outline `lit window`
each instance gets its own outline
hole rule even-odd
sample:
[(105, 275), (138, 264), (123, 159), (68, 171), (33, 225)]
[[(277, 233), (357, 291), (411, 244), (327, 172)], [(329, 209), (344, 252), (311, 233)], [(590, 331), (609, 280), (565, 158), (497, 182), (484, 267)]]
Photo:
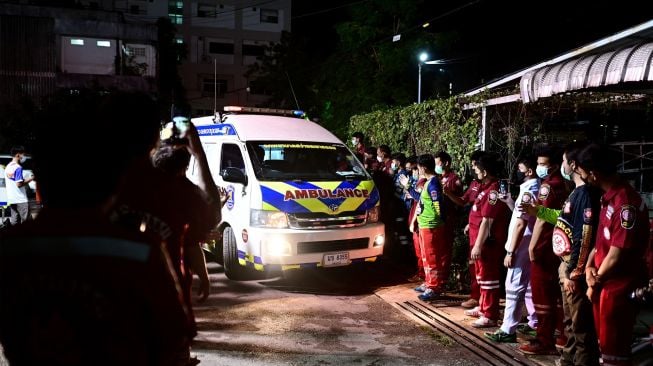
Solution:
[(183, 17), (182, 15), (174, 14), (169, 14), (170, 19), (173, 24), (182, 24), (183, 22)]
[(277, 24), (279, 21), (279, 10), (275, 9), (261, 9), (260, 12), (260, 22), (263, 23), (270, 23)]
[(71, 39), (70, 42), (71, 45), (76, 45), (83, 46), (84, 44), (84, 40), (82, 39)]
[(175, 42), (178, 44), (182, 44), (184, 43), (183, 38), (175, 38)]
[(97, 41), (96, 43), (98, 47), (111, 47), (111, 42), (109, 41)]

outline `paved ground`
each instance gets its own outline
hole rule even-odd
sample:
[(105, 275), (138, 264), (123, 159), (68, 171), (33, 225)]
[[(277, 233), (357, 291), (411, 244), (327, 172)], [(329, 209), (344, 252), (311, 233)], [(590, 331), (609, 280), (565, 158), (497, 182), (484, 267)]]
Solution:
[(352, 267), (322, 270), (286, 271), (283, 276), (268, 280), (237, 282), (229, 281), (221, 274), (219, 266), (212, 266), (212, 280), (214, 293), (207, 302), (196, 308), (200, 332), (193, 350), (204, 365), (242, 364), (246, 365), (277, 364), (310, 365), (416, 365), (477, 365), (485, 362), (470, 355), (450, 338), (408, 319), (374, 293), (377, 290), (404, 282), (405, 274), (398, 275), (390, 264), (377, 263)]

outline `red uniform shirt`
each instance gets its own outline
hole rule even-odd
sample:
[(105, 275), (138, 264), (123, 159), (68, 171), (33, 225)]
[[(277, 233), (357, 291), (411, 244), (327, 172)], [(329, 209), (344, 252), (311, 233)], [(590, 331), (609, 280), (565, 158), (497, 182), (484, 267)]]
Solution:
[[(450, 192), (456, 196), (456, 197), (460, 197), (463, 193), (462, 183), (459, 177), (453, 172), (450, 171), (443, 174), (441, 178), (441, 184), (444, 190)], [(444, 199), (445, 222), (447, 226), (456, 225), (457, 214), (457, 210), (455, 204), (448, 198)]]
[(499, 195), (498, 193), (499, 185), (498, 181), (494, 181), (484, 186), (479, 193), (473, 205), (469, 215), (469, 226), (470, 238), (475, 239), (477, 237), (481, 222), (484, 217), (494, 219), (491, 228), (490, 236), (500, 245), (504, 244), (507, 238), (507, 229), (509, 222), (509, 210), (506, 204), (498, 199)]
[(475, 201), (479, 193), (482, 188), (482, 183), (477, 180), (473, 180), (470, 184), (466, 192), (462, 195), (462, 200), (468, 203), (473, 204)]
[[(561, 210), (568, 195), (567, 189), (559, 170), (544, 179), (541, 183), (536, 203), (545, 207), (558, 210)], [(553, 251), (552, 242), (552, 238), (554, 226), (550, 224), (545, 224), (534, 249), (535, 256), (545, 259), (549, 259), (559, 264), (559, 260)]]
[(644, 256), (649, 238), (648, 210), (645, 204), (637, 192), (626, 182), (619, 182), (603, 195), (601, 201), (601, 208), (595, 246), (596, 250), (594, 261), (596, 268), (599, 268), (612, 246), (627, 250), (623, 251), (623, 260), (620, 267), (613, 272), (619, 279), (632, 280), (637, 278), (644, 279), (645, 273), (645, 261)]

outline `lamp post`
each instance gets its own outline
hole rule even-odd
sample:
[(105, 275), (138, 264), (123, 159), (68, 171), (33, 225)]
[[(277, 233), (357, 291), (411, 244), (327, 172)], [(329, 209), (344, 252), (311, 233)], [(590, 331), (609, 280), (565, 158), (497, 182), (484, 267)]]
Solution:
[(422, 65), (428, 58), (428, 54), (424, 52), (423, 52), (419, 55), (418, 72), (418, 99), (417, 103), (420, 104), (421, 102), (421, 71)]
[[(418, 71), (418, 98), (417, 103), (420, 104), (421, 102), (421, 73), (422, 65), (424, 64), (431, 65), (440, 64), (444, 64), (448, 63), (448, 60), (441, 59), (437, 60), (428, 60), (428, 55), (426, 52), (422, 52), (419, 56)], [(451, 93), (451, 84), (450, 86), (450, 95)]]

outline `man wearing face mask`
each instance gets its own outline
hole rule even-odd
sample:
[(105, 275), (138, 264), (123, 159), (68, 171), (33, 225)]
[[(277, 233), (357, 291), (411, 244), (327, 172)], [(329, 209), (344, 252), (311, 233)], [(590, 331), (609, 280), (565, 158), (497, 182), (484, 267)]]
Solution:
[[(504, 260), (504, 266), (508, 268), (505, 284), (506, 298), (503, 322), (500, 329), (492, 333), (485, 333), (485, 337), (495, 342), (516, 342), (516, 331), (528, 332), (528, 330), (537, 329), (537, 316), (533, 304), (530, 283), (530, 262), (528, 254), (528, 248), (536, 218), (527, 214), (520, 206), (514, 207), (514, 202), (531, 205), (538, 193), (540, 184), (535, 171), (537, 165), (534, 158), (527, 157), (519, 161), (516, 180), (520, 183), (520, 190), (515, 202), (510, 198), (501, 198), (510, 208), (514, 208), (508, 230), (508, 237), (505, 243), (506, 254)], [(522, 302), (525, 303), (528, 313), (528, 325), (523, 325), (521, 329), (518, 327), (522, 317)]]
[(391, 151), (388, 145), (380, 145), (377, 149), (377, 160), (379, 164), (378, 169), (387, 175), (391, 176), (393, 174), (392, 167)]
[[(448, 153), (441, 151), (435, 155), (435, 172), (440, 178), (441, 183), (444, 190), (456, 196), (461, 196), (463, 193), (462, 183), (459, 177), (451, 170), (452, 158)], [(459, 214), (457, 209), (457, 205), (447, 196), (443, 203), (444, 203), (445, 216), (447, 217), (445, 224), (447, 239), (446, 253), (442, 257), (444, 262), (442, 265), (448, 272), (451, 264), (451, 251), (453, 247), (453, 243), (455, 234), (455, 229), (458, 224), (458, 218)]]
[(579, 152), (587, 145), (580, 142), (573, 142), (565, 148), (561, 173), (565, 179), (574, 182), (575, 188), (564, 203), (562, 210), (554, 210), (527, 205), (526, 210), (551, 223), (555, 223), (552, 242), (554, 253), (560, 257), (559, 277), (561, 286), (565, 331), (567, 342), (563, 349), (560, 362), (563, 366), (598, 365), (599, 358), (596, 333), (594, 327), (591, 304), (586, 296), (587, 286), (584, 280), (585, 268), (589, 254), (594, 245), (594, 237), (598, 215), (600, 194), (596, 188), (586, 184), (576, 171)]
[(604, 365), (632, 365), (631, 343), (633, 327), (637, 313), (637, 304), (630, 299), (629, 294), (636, 288), (646, 283), (646, 269), (644, 256), (649, 237), (648, 210), (640, 195), (624, 180), (616, 172), (616, 165), (609, 148), (593, 144), (582, 150), (578, 157), (578, 172), (584, 180), (602, 190), (601, 210), (598, 216), (598, 223), (595, 247), (590, 253), (585, 271), (585, 278), (588, 285), (587, 296), (592, 301), (595, 325), (598, 334), (601, 356)]
[(10, 225), (16, 225), (26, 221), (29, 214), (29, 203), (25, 186), (33, 180), (33, 177), (23, 178), (23, 169), (21, 165), (26, 160), (25, 153), (25, 149), (21, 146), (16, 146), (11, 149), (12, 160), (5, 169), (5, 176), (7, 195), (7, 201), (10, 208)]
[(363, 144), (364, 139), (364, 135), (360, 132), (356, 132), (352, 134), (352, 138), (351, 142), (355, 149), (355, 152), (364, 155), (366, 150), (364, 143)]
[(465, 311), (465, 315), (479, 318), (471, 324), (476, 328), (493, 327), (497, 325), (499, 314), (501, 263), (503, 255), (503, 245), (506, 241), (509, 210), (505, 203), (499, 200), (499, 185), (498, 178), (501, 168), (501, 164), (495, 156), (490, 154), (484, 154), (477, 163), (475, 170), (478, 179), (482, 181), (482, 189), (479, 193), (469, 214), (469, 236), (471, 251), (470, 256), (475, 262), (476, 278), (480, 288), (480, 295), (479, 306)]
[[(539, 218), (535, 222), (531, 239), (529, 245), (529, 255), (531, 262), (531, 283), (534, 306), (538, 317), (537, 337), (529, 343), (523, 345), (518, 349), (527, 354), (557, 354), (554, 337), (556, 325), (557, 305), (561, 296), (558, 277), (558, 268), (561, 262), (553, 252), (552, 245), (553, 225)], [(568, 195), (565, 183), (560, 173), (560, 155), (550, 146), (546, 145), (541, 147), (537, 153), (537, 164), (536, 173), (542, 180), (536, 203), (547, 208), (561, 209), (564, 201)]]
[[(444, 193), (451, 202), (461, 207), (468, 207), (472, 205), (476, 199), (479, 193), (482, 189), (482, 184), (475, 176), (462, 196), (454, 195), (445, 188)], [(480, 291), (478, 284), (476, 282), (476, 278), (475, 261), (470, 258), (468, 264), (470, 279), (470, 298), (464, 301), (460, 304), (463, 308), (472, 309), (479, 305)], [(476, 163), (486, 152), (479, 150), (472, 152), (470, 157), (472, 169), (475, 169)], [(466, 226), (463, 232), (468, 233), (469, 225)]]

